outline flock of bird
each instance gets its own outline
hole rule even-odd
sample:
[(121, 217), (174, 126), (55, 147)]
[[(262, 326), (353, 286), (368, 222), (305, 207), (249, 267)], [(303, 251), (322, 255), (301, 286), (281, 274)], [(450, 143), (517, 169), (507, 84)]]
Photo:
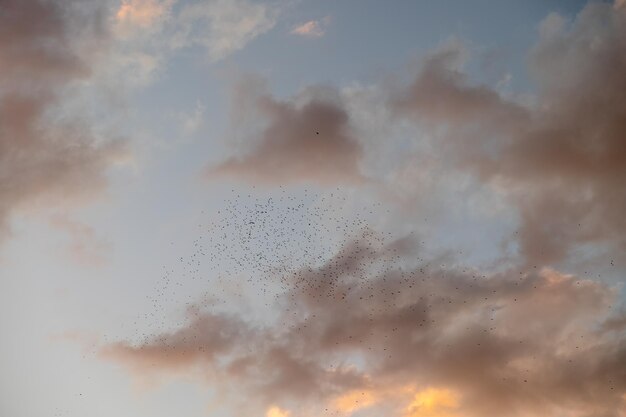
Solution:
[[(410, 297), (416, 327), (434, 323), (427, 310), (457, 303), (466, 304), (475, 300), (464, 298), (464, 294), (470, 294), (485, 286), (480, 282), (484, 276), (467, 269), (456, 271), (462, 276), (458, 279), (445, 277), (445, 256), (427, 261), (422, 258), (410, 236), (398, 239), (390, 234), (374, 231), (371, 222), (383, 208), (377, 203), (344, 210), (350, 199), (338, 190), (332, 193), (318, 194), (306, 190), (297, 197), (283, 189), (278, 195), (267, 197), (237, 194), (234, 189), (223, 206), (211, 213), (202, 212), (208, 221), (198, 224), (198, 237), (193, 240), (190, 253), (178, 257), (175, 265), (163, 266), (163, 274), (152, 294), (145, 297), (152, 308), (135, 321), (135, 346), (147, 346), (163, 335), (185, 326), (191, 314), (196, 316), (207, 311), (231, 313), (246, 316), (251, 321), (280, 320), (281, 327), (288, 330), (302, 330), (310, 318), (311, 308), (303, 312), (302, 304), (310, 303), (341, 314), (357, 307), (373, 317), (391, 313)], [(489, 289), (483, 301), (487, 305), (500, 289)], [(528, 285), (527, 275), (521, 272), (515, 285)], [(487, 323), (484, 332), (496, 330)], [(179, 315), (173, 314), (172, 307), (179, 308)], [(352, 335), (346, 334), (338, 338), (351, 339)]]
[[(228, 313), (243, 318), (252, 325), (274, 326), (285, 340), (310, 340), (312, 346), (356, 347), (375, 358), (394, 364), (393, 354), (417, 329), (427, 331), (446, 318), (442, 311), (470, 307), (484, 315), (481, 323), (466, 323), (466, 330), (485, 335), (471, 340), (478, 349), (496, 329), (496, 317), (501, 307), (490, 303), (508, 291), (512, 294), (508, 302), (518, 303), (517, 288), (532, 288), (536, 283), (536, 268), (520, 272), (518, 276), (495, 285), (484, 276), (468, 268), (446, 268), (446, 262), (454, 262), (447, 254), (425, 260), (419, 243), (410, 232), (401, 237), (376, 231), (375, 219), (386, 209), (380, 204), (353, 204), (343, 190), (325, 193), (301, 190), (296, 194), (282, 189), (270, 196), (259, 194), (238, 194), (235, 190), (216, 208), (202, 212), (203, 222), (197, 223), (197, 236), (191, 243), (180, 246), (174, 242), (169, 243), (172, 251), (181, 251), (173, 264), (163, 266), (163, 274), (145, 299), (150, 308), (133, 322), (135, 339), (127, 341), (138, 349), (168, 342), (167, 337), (206, 312)], [(316, 323), (324, 315), (325, 324), (348, 317), (367, 323), (367, 331), (337, 325), (338, 332), (320, 341)], [(527, 370), (519, 374), (525, 384), (528, 380)], [(243, 350), (254, 356), (254, 345)], [(341, 364), (332, 362), (329, 367), (337, 369)]]
[[(202, 283), (205, 287), (212, 287), (214, 282), (224, 282), (230, 280), (236, 283), (242, 279), (251, 284), (262, 282), (262, 277), (272, 276), (286, 265), (321, 263), (334, 252), (341, 240), (353, 236), (368, 225), (363, 216), (333, 215), (336, 208), (347, 197), (324, 196), (305, 192), (301, 198), (284, 194), (278, 197), (256, 198), (238, 195), (233, 191), (233, 197), (225, 201), (224, 206), (211, 213), (203, 212), (209, 221), (198, 225), (199, 236), (192, 241), (192, 252), (178, 256), (176, 264), (163, 266), (164, 272), (162, 278), (150, 299), (155, 307), (162, 306), (164, 299), (171, 300), (177, 289), (190, 285), (194, 282)], [(171, 242), (173, 252), (178, 249), (178, 242)], [(372, 214), (371, 210), (361, 210)]]

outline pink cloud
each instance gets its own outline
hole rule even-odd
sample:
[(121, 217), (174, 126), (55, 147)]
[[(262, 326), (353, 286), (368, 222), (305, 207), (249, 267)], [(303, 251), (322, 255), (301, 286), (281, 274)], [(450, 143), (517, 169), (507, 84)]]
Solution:
[(26, 205), (44, 200), (48, 203), (65, 203), (72, 198), (83, 198), (99, 192), (106, 184), (105, 171), (123, 151), (123, 142), (99, 138), (81, 117), (60, 119), (49, 116), (63, 104), (63, 89), (92, 75), (92, 57), (107, 41), (103, 28), (106, 15), (96, 7), (81, 7), (76, 10), (72, 3), (32, 0), (10, 0), (3, 2), (0, 17), (0, 164), (2, 168), (0, 194), (0, 236), (6, 231), (8, 218), (12, 212)]
[(324, 36), (326, 28), (330, 22), (330, 17), (326, 17), (320, 20), (311, 20), (301, 24), (295, 27), (290, 33), (296, 35), (312, 38), (318, 38)]
[(238, 120), (240, 112), (247, 108), (252, 108), (267, 122), (265, 128), (254, 132), (248, 149), (238, 149), (236, 155), (217, 165), (208, 167), (205, 174), (209, 178), (229, 176), (254, 182), (269, 183), (310, 182), (321, 184), (348, 183), (360, 183), (365, 181), (359, 167), (363, 152), (362, 148), (351, 129), (349, 116), (337, 94), (327, 94), (328, 90), (318, 91), (314, 89), (290, 100), (278, 100), (267, 94), (258, 94), (253, 91), (248, 91), (244, 85), (239, 92), (240, 102), (233, 117)]

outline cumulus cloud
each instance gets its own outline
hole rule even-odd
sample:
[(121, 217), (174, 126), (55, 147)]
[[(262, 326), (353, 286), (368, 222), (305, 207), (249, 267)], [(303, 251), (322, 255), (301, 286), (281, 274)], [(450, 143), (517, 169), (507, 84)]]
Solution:
[(249, 139), (240, 153), (215, 166), (209, 167), (206, 172), (209, 178), (224, 176), (230, 176), (267, 183), (280, 182), (308, 181), (321, 184), (342, 183), (356, 183), (364, 181), (359, 166), (363, 151), (360, 144), (352, 133), (349, 116), (338, 93), (330, 88), (310, 89), (289, 100), (279, 100), (266, 93), (248, 90), (250, 84), (245, 84), (237, 95), (237, 106), (234, 117), (236, 121), (246, 117), (253, 118), (250, 113), (258, 112), (267, 124), (256, 137)]
[[(520, 225), (513, 239), (529, 264), (550, 264), (565, 259), (572, 249), (587, 244), (602, 244), (614, 249), (616, 256), (626, 248), (626, 224), (621, 214), (626, 208), (626, 195), (619, 189), (626, 176), (622, 135), (625, 106), (621, 92), (626, 84), (624, 66), (625, 13), (623, 8), (604, 3), (591, 3), (571, 22), (556, 14), (549, 15), (539, 27), (539, 39), (529, 56), (529, 71), (537, 87), (532, 96), (503, 95), (497, 88), (473, 83), (462, 70), (467, 53), (458, 41), (428, 56), (412, 83), (397, 90), (383, 86), (376, 88), (374, 104), (368, 102), (367, 87), (337, 92), (331, 101), (326, 94), (320, 102), (314, 94), (300, 94), (290, 100), (276, 100), (266, 93), (245, 95), (235, 113), (241, 115), (253, 107), (265, 115), (267, 126), (259, 126), (247, 136), (256, 139), (236, 144), (241, 148), (236, 156), (209, 170), (209, 175), (231, 175), (262, 182), (287, 182), (304, 179), (325, 183), (338, 182), (366, 176), (385, 184), (382, 192), (398, 200), (425, 201), (422, 196), (428, 192), (430, 205), (445, 204), (440, 200), (461, 190), (472, 201), (476, 200), (506, 202)], [(310, 128), (305, 119), (313, 117), (312, 107), (306, 107), (307, 99), (311, 103), (329, 105), (343, 115), (336, 123), (349, 128), (348, 136), (359, 141), (327, 139), (332, 144), (355, 143), (351, 146), (326, 147), (325, 157), (317, 158), (322, 153), (303, 147), (315, 143), (306, 139)], [(411, 133), (404, 129), (403, 119), (409, 120), (418, 128)], [(402, 139), (411, 135), (419, 137), (412, 142)], [(365, 118), (358, 112), (367, 107)]]
[(195, 307), (188, 309), (189, 323), (174, 331), (155, 335), (138, 344), (123, 341), (102, 347), (101, 355), (129, 367), (141, 379), (165, 373), (196, 372), (241, 399), (241, 415), (248, 415), (245, 407), (262, 407), (301, 416), (330, 412), (336, 415), (448, 416), (597, 416), (618, 417), (623, 410), (626, 379), (619, 366), (626, 358), (623, 332), (610, 331), (602, 325), (616, 319), (611, 307), (618, 293), (603, 284), (549, 269), (511, 270), (489, 274), (449, 265), (450, 258), (423, 260), (410, 238), (386, 244), (366, 233), (362, 239), (347, 243), (323, 265), (306, 265), (276, 277), (286, 290), (276, 301), (277, 319), (262, 326), (253, 324), (253, 318)]
[[(527, 262), (522, 266), (485, 271), (458, 265), (451, 255), (425, 256), (411, 238), (388, 242), (370, 232), (346, 244), (329, 258), (279, 265), (265, 289), (279, 289), (271, 300), (272, 314), (262, 318), (201, 303), (188, 308), (186, 322), (171, 330), (152, 334), (140, 342), (124, 340), (102, 346), (99, 354), (128, 368), (140, 379), (163, 375), (194, 373), (213, 385), (239, 409), (236, 415), (309, 416), (322, 415), (416, 417), (568, 416), (573, 417), (623, 417), (626, 409), (626, 376), (621, 368), (626, 359), (624, 313), (613, 309), (621, 295), (606, 283), (541, 266), (563, 259), (576, 244), (607, 242), (620, 250), (624, 248), (626, 196), (621, 185), (626, 181), (625, 158), (626, 19), (622, 8), (602, 3), (589, 4), (572, 23), (553, 14), (541, 25), (539, 42), (530, 54), (530, 67), (538, 89), (531, 102), (504, 96), (492, 87), (473, 84), (462, 70), (464, 51), (455, 45), (430, 55), (409, 87), (391, 97), (387, 117), (410, 121), (433, 140), (429, 144), (438, 156), (431, 161), (473, 176), (502, 195), (519, 211), (519, 247)], [(316, 181), (323, 184), (362, 181), (363, 150), (342, 95), (331, 89), (312, 88), (283, 101), (249, 84), (236, 93), (235, 125), (252, 124), (235, 156), (207, 169), (208, 177), (233, 176), (256, 182)], [(442, 183), (433, 177), (434, 189)]]
[(122, 153), (122, 143), (98, 136), (89, 126), (87, 122), (77, 117), (59, 114), (64, 102), (65, 89), (77, 82), (88, 78), (92, 72), (92, 57), (105, 46), (107, 34), (104, 14), (95, 4), (85, 3), (78, 7), (77, 3), (33, 0), (3, 1), (0, 18), (0, 226), (6, 233), (8, 216), (20, 207), (40, 201), (57, 202), (88, 196), (100, 191), (105, 185), (105, 170)]
[(530, 54), (530, 69), (539, 89), (532, 104), (525, 104), (502, 96), (490, 87), (471, 84), (458, 66), (460, 48), (443, 50), (428, 59), (409, 89), (395, 98), (394, 107), (399, 114), (406, 115), (440, 139), (440, 149), (444, 157), (508, 195), (520, 214), (519, 238), (522, 253), (532, 262), (554, 262), (562, 259), (572, 246), (583, 243), (604, 242), (617, 245), (622, 252), (626, 245), (626, 223), (621, 213), (626, 209), (626, 196), (619, 185), (626, 180), (626, 143), (623, 136), (626, 104), (622, 92), (626, 86), (626, 14), (604, 3), (591, 3), (570, 23), (555, 15), (549, 16), (541, 27), (541, 38)]

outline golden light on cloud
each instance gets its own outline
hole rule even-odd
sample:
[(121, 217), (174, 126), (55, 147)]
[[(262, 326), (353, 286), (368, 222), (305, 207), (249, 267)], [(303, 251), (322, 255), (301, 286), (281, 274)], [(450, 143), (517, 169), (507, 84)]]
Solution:
[(290, 413), (286, 410), (279, 408), (281, 407), (275, 406), (271, 406), (267, 411), (265, 415), (267, 416), (265, 417), (289, 417)]
[(459, 408), (458, 395), (449, 389), (435, 388), (428, 388), (416, 393), (410, 403), (405, 409), (404, 417), (452, 417), (457, 416), (455, 411)]
[(421, 390), (412, 385), (405, 385), (379, 390), (350, 390), (335, 398), (331, 404), (334, 409), (341, 414), (349, 416), (358, 411), (383, 404), (405, 404), (398, 415), (405, 417), (458, 417), (459, 403), (459, 394), (449, 389), (431, 387)]
[(370, 407), (375, 404), (380, 400), (380, 396), (374, 392), (369, 390), (353, 390), (342, 395), (335, 399), (333, 403), (334, 407), (340, 412), (346, 414), (350, 414), (361, 409)]

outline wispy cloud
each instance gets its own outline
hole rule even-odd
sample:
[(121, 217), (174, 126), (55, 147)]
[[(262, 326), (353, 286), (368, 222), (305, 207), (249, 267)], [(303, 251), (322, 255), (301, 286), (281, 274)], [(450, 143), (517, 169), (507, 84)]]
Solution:
[(330, 24), (331, 18), (328, 16), (320, 20), (311, 20), (301, 24), (294, 27), (290, 33), (296, 35), (311, 38), (318, 38), (324, 36), (326, 29), (326, 27)]
[(205, 2), (188, 4), (183, 7), (176, 19), (176, 25), (172, 39), (173, 45), (178, 46), (201, 45), (207, 48), (210, 59), (214, 61), (221, 59), (232, 53), (241, 49), (254, 39), (271, 29), (275, 26), (280, 9), (269, 4), (252, 2), (245, 0), (218, 0), (211, 2)]
[(147, 29), (164, 21), (170, 13), (175, 0), (123, 0), (115, 14), (117, 24), (122, 25), (124, 29), (130, 30), (138, 28), (141, 29)]
[(73, 219), (66, 213), (58, 213), (50, 217), (50, 222), (51, 226), (65, 233), (68, 237), (69, 241), (66, 247), (66, 252), (73, 261), (86, 266), (94, 267), (98, 267), (104, 264), (111, 250), (111, 244), (98, 237), (95, 230), (87, 224)]
[(204, 123), (206, 107), (201, 101), (197, 101), (195, 107), (191, 112), (187, 113), (183, 113), (179, 114), (179, 118), (181, 125), (182, 130), (184, 134), (188, 136), (193, 134), (197, 132), (201, 128)]
[(199, 47), (205, 50), (210, 62), (217, 62), (242, 49), (251, 42), (274, 27), (281, 12), (281, 3), (252, 2), (247, 0), (226, 0), (179, 2), (178, 0), (123, 0), (113, 14), (111, 30), (114, 40), (111, 46), (111, 52), (99, 71), (109, 84), (119, 84), (125, 88), (129, 86), (144, 86), (154, 81), (162, 70), (178, 50)]

